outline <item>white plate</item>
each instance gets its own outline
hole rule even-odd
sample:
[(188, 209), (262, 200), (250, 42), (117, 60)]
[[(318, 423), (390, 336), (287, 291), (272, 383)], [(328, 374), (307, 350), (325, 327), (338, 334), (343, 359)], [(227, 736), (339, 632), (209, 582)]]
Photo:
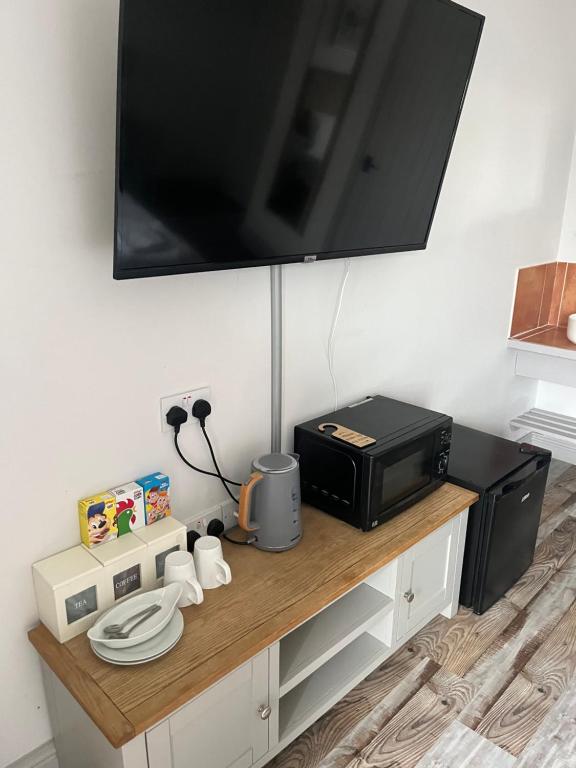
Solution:
[(177, 609), (169, 624), (159, 633), (152, 638), (138, 645), (120, 649), (107, 647), (101, 643), (95, 642), (90, 643), (92, 650), (100, 659), (116, 665), (133, 665), (146, 663), (162, 656), (172, 649), (181, 638), (184, 628), (184, 619), (182, 613)]
[[(113, 648), (126, 648), (143, 643), (162, 631), (172, 619), (182, 592), (182, 584), (172, 584), (165, 587), (138, 595), (116, 606), (105, 613), (87, 633), (89, 640)], [(161, 610), (156, 613), (137, 627), (133, 634), (124, 639), (114, 639), (105, 634), (104, 628), (111, 624), (121, 624), (133, 615), (156, 603), (161, 604)]]

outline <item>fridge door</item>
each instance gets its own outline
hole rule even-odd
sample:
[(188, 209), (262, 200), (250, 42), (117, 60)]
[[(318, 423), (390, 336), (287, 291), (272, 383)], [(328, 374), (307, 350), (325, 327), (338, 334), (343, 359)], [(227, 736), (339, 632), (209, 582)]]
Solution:
[(484, 510), (485, 504), (492, 501), (488, 494), (482, 494), (478, 502), (470, 507), (464, 553), (459, 603), (465, 607), (469, 608), (473, 606), (477, 589), (479, 565), (482, 549), (482, 543), (485, 537), (486, 517)]
[(477, 587), (473, 608), (480, 615), (490, 608), (523, 574), (532, 563), (550, 462), (549, 458), (537, 458), (489, 493), (486, 506), (486, 521), (483, 545), (479, 554)]

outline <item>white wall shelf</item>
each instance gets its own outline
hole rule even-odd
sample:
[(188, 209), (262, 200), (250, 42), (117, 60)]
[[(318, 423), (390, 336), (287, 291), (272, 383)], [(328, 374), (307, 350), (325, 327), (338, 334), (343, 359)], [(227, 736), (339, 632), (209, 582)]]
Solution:
[(508, 347), (516, 352), (516, 358), (515, 371), (516, 375), (568, 386), (576, 387), (576, 351), (541, 345), (517, 339), (508, 339)]
[(280, 701), (279, 720), (279, 732), (280, 742), (289, 742), (302, 732), (371, 672), (380, 663), (384, 661), (391, 652), (389, 647), (365, 632), (347, 646), (326, 663), (311, 676), (307, 678), (283, 697)]
[(533, 343), (528, 339), (520, 339), (510, 338), (508, 341), (508, 347), (522, 352), (531, 352), (535, 354), (576, 361), (576, 347), (572, 349), (542, 344)]
[(393, 610), (393, 600), (365, 583), (360, 585), (316, 616), (288, 635), (280, 643), (280, 697), (284, 696), (313, 672), (361, 635), (371, 624), (384, 618), (386, 614)]

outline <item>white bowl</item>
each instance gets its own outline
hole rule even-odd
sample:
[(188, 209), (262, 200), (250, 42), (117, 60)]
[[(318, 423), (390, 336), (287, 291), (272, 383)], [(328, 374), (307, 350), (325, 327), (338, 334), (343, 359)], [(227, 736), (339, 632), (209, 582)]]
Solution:
[[(172, 619), (182, 592), (182, 584), (171, 584), (166, 587), (138, 595), (107, 611), (87, 633), (88, 638), (93, 642), (113, 648), (126, 648), (142, 643), (158, 634)], [(121, 624), (131, 616), (154, 604), (161, 604), (161, 609), (140, 625), (127, 639), (114, 639), (104, 633), (104, 627), (113, 624)]]

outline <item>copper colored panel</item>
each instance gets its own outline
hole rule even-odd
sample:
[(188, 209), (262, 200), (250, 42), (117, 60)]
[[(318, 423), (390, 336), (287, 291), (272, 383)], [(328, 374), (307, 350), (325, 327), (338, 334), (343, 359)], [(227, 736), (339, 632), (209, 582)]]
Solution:
[(567, 265), (567, 271), (561, 305), (558, 325), (566, 327), (569, 315), (576, 313), (576, 264), (572, 263)]
[(556, 330), (558, 326), (545, 325), (537, 329), (531, 329), (531, 330), (517, 335), (512, 338), (519, 340), (530, 341), (534, 338), (543, 334), (548, 331)]
[(544, 326), (548, 324), (551, 311), (558, 264), (557, 262), (546, 265), (545, 279), (538, 322), (539, 327)]
[(512, 337), (537, 327), (539, 320), (546, 275), (546, 264), (519, 270), (511, 332)]
[(566, 262), (559, 262), (557, 265), (556, 274), (550, 311), (549, 318), (549, 325), (557, 325), (558, 323), (564, 288), (567, 266), (568, 266)]

